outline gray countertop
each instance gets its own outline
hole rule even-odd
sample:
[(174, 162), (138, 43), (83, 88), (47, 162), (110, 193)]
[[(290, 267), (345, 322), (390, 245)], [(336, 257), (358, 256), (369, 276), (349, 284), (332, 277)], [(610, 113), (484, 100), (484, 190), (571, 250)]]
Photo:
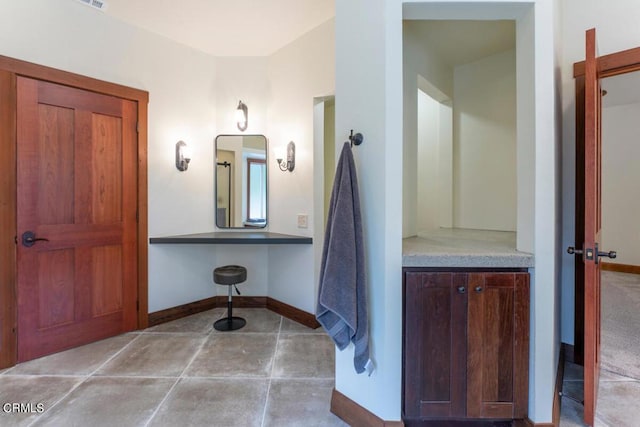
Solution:
[(159, 237), (150, 237), (150, 244), (271, 244), (312, 244), (312, 238), (308, 237), (291, 235), (262, 231), (231, 231), (227, 232), (213, 232), (183, 235), (179, 235)]
[(439, 229), (426, 233), (421, 233), (417, 236), (403, 239), (403, 267), (460, 267), (493, 268), (526, 268), (534, 266), (534, 256), (529, 253), (516, 251), (516, 236), (514, 232), (508, 232), (461, 229)]

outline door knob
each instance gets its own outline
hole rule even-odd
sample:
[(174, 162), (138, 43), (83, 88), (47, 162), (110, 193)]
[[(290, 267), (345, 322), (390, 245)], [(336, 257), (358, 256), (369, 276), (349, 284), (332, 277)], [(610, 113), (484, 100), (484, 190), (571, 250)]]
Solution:
[(598, 254), (599, 257), (607, 257), (613, 259), (615, 259), (617, 256), (617, 252), (615, 251), (603, 252), (599, 251)]
[(595, 251), (597, 255), (596, 260), (597, 264), (600, 257), (607, 257), (611, 259), (615, 259), (617, 256), (617, 252), (615, 251), (610, 251), (606, 252), (598, 250), (598, 244), (596, 244), (595, 247)]
[(45, 238), (37, 238), (34, 232), (30, 231), (27, 231), (22, 234), (22, 242), (23, 246), (27, 247), (31, 247), (32, 246), (38, 241), (46, 241), (48, 242), (49, 240)]

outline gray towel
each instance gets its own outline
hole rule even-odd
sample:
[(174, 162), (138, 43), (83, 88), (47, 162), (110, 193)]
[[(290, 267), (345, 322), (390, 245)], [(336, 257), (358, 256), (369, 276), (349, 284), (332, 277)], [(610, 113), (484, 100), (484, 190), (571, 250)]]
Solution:
[(358, 186), (354, 159), (348, 141), (343, 147), (338, 163), (329, 207), (320, 274), (319, 292), (316, 313), (316, 318), (341, 351), (351, 342), (355, 345), (354, 358), (354, 366), (357, 373), (361, 373), (366, 370), (371, 374), (373, 366), (369, 358), (368, 322), (363, 238)]

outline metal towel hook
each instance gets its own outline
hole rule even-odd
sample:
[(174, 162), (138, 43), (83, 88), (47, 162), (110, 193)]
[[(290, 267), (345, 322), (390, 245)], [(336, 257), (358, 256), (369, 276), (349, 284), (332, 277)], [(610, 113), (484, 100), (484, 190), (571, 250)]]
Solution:
[(352, 148), (355, 143), (356, 146), (361, 145), (364, 140), (364, 136), (360, 133), (353, 134), (353, 129), (351, 129), (349, 139)]

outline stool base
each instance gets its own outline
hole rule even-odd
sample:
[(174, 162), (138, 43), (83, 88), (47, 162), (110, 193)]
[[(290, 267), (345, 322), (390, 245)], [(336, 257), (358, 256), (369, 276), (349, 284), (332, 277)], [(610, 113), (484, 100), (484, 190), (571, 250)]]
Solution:
[(226, 317), (216, 321), (214, 324), (214, 329), (221, 331), (231, 331), (240, 329), (246, 325), (246, 321), (244, 318), (236, 317)]

